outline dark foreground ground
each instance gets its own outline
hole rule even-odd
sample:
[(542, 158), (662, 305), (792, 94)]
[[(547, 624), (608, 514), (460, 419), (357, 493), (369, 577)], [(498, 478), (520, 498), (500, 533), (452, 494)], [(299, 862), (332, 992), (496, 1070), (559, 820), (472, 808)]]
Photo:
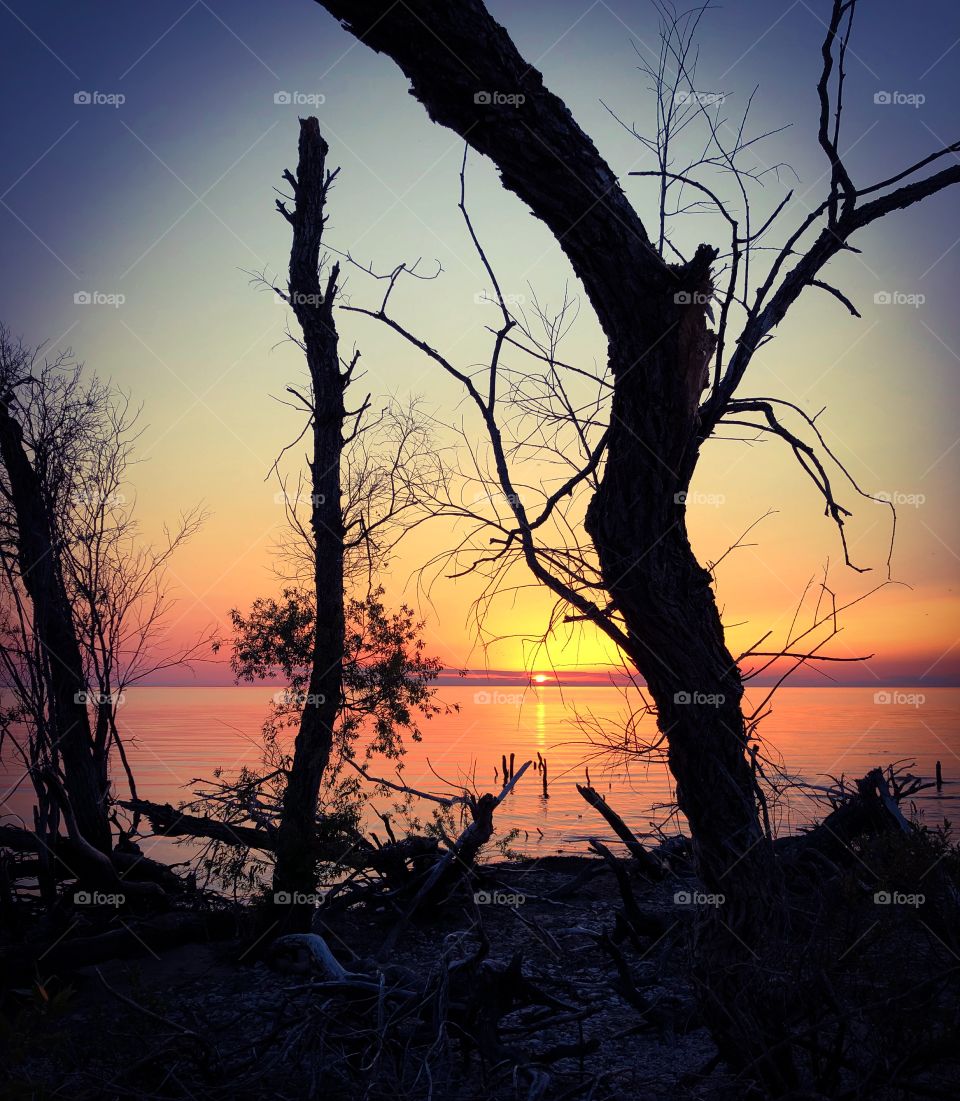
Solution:
[[(476, 887), (493, 898), (475, 904), (468, 894), (404, 933), (388, 962), (372, 962), (394, 922), (393, 915), (351, 912), (323, 932), (346, 969), (372, 980), (364, 987), (326, 982), (303, 954), (292, 950), (260, 960), (248, 938), (193, 945), (85, 968), (65, 980), (52, 974), (41, 984), (24, 984), (7, 997), (3, 1018), (3, 1098), (137, 1099), (398, 1098), (473, 1101), (483, 1098), (605, 1101), (740, 1100), (745, 1088), (718, 1064), (709, 1034), (698, 1017), (690, 973), (692, 908), (676, 900), (679, 883), (632, 883), (638, 907), (632, 932), (613, 923), (624, 902), (611, 870), (598, 858), (556, 857), (535, 863), (485, 865)], [(883, 1075), (863, 1093), (837, 1082), (835, 1090), (801, 1097), (960, 1097), (960, 1069), (948, 1059), (908, 1088)], [(497, 1057), (464, 1040), (464, 1019), (451, 1007), (473, 1003), (468, 1030), (483, 1034), (486, 1014), (499, 1018)], [(481, 997), (490, 976), (512, 972), (524, 1007), (491, 1006), (502, 986)], [(897, 957), (864, 923), (867, 938), (851, 953), (851, 965), (873, 943), (873, 960)], [(956, 960), (932, 941), (921, 952), (948, 976)], [(482, 966), (464, 970), (469, 990), (458, 989), (450, 964), (486, 954)], [(390, 988), (420, 987), (431, 990), (430, 998), (399, 1001)], [(895, 936), (915, 936), (913, 926)], [(942, 988), (923, 998), (945, 996)]]
[[(84, 969), (65, 987), (53, 977), (42, 995), (24, 990), (5, 1039), (13, 1059), (3, 1097), (125, 1098), (238, 1097), (312, 1098), (357, 1096), (353, 1084), (359, 1076), (369, 1080), (366, 1096), (399, 1096), (386, 1088), (401, 1077), (417, 1096), (431, 1097), (429, 1074), (415, 1084), (408, 1080), (429, 1061), (411, 1051), (419, 1066), (398, 1068), (403, 1052), (387, 1052), (378, 1085), (376, 1069), (324, 1065), (321, 1018), (326, 1010), (344, 1020), (342, 1003), (312, 984), (309, 964), (297, 957), (251, 962), (236, 942), (186, 947)], [(477, 889), (489, 891), (495, 901), (473, 905), (468, 896), (435, 920), (409, 929), (389, 962), (426, 976), (441, 959), (476, 951), (480, 925), (489, 941), (489, 958), (505, 962), (522, 952), (523, 975), (560, 1005), (522, 1009), (503, 1018), (503, 1040), (536, 1059), (562, 1045), (583, 1045), (588, 1051), (550, 1062), (549, 1095), (601, 1099), (706, 1096), (702, 1084), (693, 1094), (680, 1081), (710, 1059), (713, 1048), (705, 1028), (696, 1024), (691, 990), (683, 978), (687, 923), (673, 902), (674, 885), (636, 893), (650, 915), (662, 914), (666, 931), (641, 951), (624, 945), (632, 975), (652, 1009), (643, 1015), (616, 992), (617, 967), (596, 941), (613, 927), (609, 916), (620, 901), (616, 884), (600, 860), (557, 857), (528, 866), (514, 864), (486, 865)], [(502, 1082), (497, 1070), (449, 1036), (449, 1051), (435, 1052), (433, 1098), (528, 1097), (532, 1082)], [(390, 923), (383, 915), (352, 916), (326, 938), (347, 968), (377, 953)], [(342, 1061), (339, 1042), (325, 1052), (333, 1064)], [(576, 882), (584, 871), (596, 873), (586, 882)], [(724, 1097), (721, 1081), (711, 1092)], [(550, 1015), (544, 1027), (535, 1020)]]

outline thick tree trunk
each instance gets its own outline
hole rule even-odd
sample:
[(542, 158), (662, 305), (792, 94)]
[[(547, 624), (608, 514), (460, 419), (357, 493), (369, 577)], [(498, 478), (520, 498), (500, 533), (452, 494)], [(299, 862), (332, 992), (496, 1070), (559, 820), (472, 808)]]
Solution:
[(727, 645), (709, 574), (697, 561), (686, 534), (685, 497), (696, 460), (699, 392), (712, 343), (701, 302), (706, 300), (712, 251), (703, 247), (682, 273), (684, 293), (661, 294), (657, 337), (611, 345), (611, 366), (615, 381), (607, 459), (600, 484), (587, 511), (586, 526), (597, 550), (605, 586), (628, 631), (630, 656), (647, 684), (657, 708), (658, 725), (667, 738), (669, 767), (675, 779), (678, 804), (688, 820), (698, 869), (708, 897), (698, 943), (704, 1010), (728, 1060), (742, 1060), (776, 1093), (796, 1085), (789, 1046), (781, 1046), (787, 994), (772, 977), (781, 963), (785, 915), (779, 872), (772, 845), (761, 827), (753, 772), (746, 749), (741, 675)]
[(10, 411), (9, 398), (3, 395), (0, 399), (0, 456), (6, 469), (17, 527), (17, 551), (22, 580), (33, 606), (34, 629), (46, 658), (49, 720), (53, 748), (62, 761), (65, 789), (80, 835), (101, 853), (110, 853), (112, 841), (107, 804), (109, 789), (106, 760), (97, 760), (86, 701), (87, 690), (80, 649), (63, 580), (59, 546), (50, 509), (49, 497), (26, 453), (21, 428)]
[[(732, 896), (755, 896), (772, 885), (773, 851), (761, 830), (751, 768), (745, 747), (741, 674), (726, 645), (709, 573), (698, 564), (687, 538), (684, 503), (696, 433), (696, 406), (686, 382), (702, 355), (706, 330), (702, 307), (675, 304), (664, 296), (660, 338), (654, 352), (616, 351), (611, 359), (615, 381), (607, 459), (600, 485), (588, 508), (586, 526), (597, 550), (606, 587), (628, 629), (632, 659), (646, 681), (657, 706), (659, 726), (668, 738), (670, 766), (677, 783), (678, 802), (688, 819), (707, 890)], [(709, 250), (698, 255), (701, 272), (694, 282), (708, 278)]]
[[(607, 456), (601, 483), (588, 511), (587, 527), (597, 550), (606, 589), (627, 630), (629, 655), (648, 683), (668, 745), (680, 804), (689, 819), (700, 871), (709, 894), (724, 894), (725, 906), (713, 909), (705, 958), (711, 972), (707, 986), (717, 1005), (714, 1021), (726, 1055), (749, 1063), (777, 1038), (778, 1012), (744, 974), (757, 944), (773, 945), (784, 912), (772, 850), (761, 830), (744, 740), (740, 674), (727, 646), (708, 574), (698, 564), (687, 539), (683, 498), (695, 466), (700, 433), (697, 409), (715, 339), (707, 330), (705, 311), (715, 250), (703, 245), (688, 265), (668, 265), (654, 250), (642, 223), (620, 189), (616, 177), (561, 101), (544, 87), (541, 74), (521, 57), (506, 31), (493, 20), (480, 0), (448, 4), (440, 0), (317, 0), (367, 46), (391, 57), (411, 80), (411, 90), (435, 121), (452, 129), (498, 166), (504, 186), (518, 195), (553, 232), (585, 288), (609, 342), (608, 356), (615, 384)], [(748, 1022), (745, 1027), (728, 1028), (723, 1012)], [(790, 1083), (789, 1067), (766, 1075)]]
[[(609, 359), (615, 383), (608, 454), (601, 486), (589, 509), (588, 528), (598, 552), (606, 586), (629, 630), (632, 658), (648, 682), (671, 747), (671, 762), (684, 810), (689, 814), (705, 883), (723, 884), (731, 897), (741, 883), (751, 898), (775, 894), (773, 860), (761, 833), (744, 746), (740, 675), (726, 645), (708, 575), (697, 563), (686, 538), (683, 499), (696, 459), (699, 426), (697, 408), (713, 343), (704, 318), (714, 250), (702, 245), (689, 265), (670, 266), (658, 256), (610, 168), (558, 98), (544, 87), (541, 74), (521, 57), (509, 37), (477, 0), (451, 6), (436, 0), (415, 0), (396, 6), (382, 0), (318, 0), (367, 46), (391, 56), (411, 80), (412, 90), (434, 120), (454, 130), (498, 165), (505, 186), (517, 194), (553, 231), (585, 287), (609, 341)], [(513, 95), (517, 102), (498, 107), (479, 92)], [(682, 693), (717, 698), (713, 704), (676, 702)]]
[(303, 898), (316, 890), (316, 822), (319, 787), (330, 757), (341, 700), (344, 637), (343, 526), (341, 505), (340, 464), (343, 441), (345, 375), (341, 372), (333, 308), (338, 268), (335, 264), (323, 289), (318, 270), (326, 193), (330, 180), (324, 165), (328, 149), (315, 118), (301, 120), (297, 177), (286, 177), (294, 193), (295, 209), (279, 208), (293, 228), (288, 287), (290, 302), (302, 330), (312, 390), (311, 525), (314, 542), (314, 572), (316, 623), (310, 676), (285, 794), (277, 841), (273, 892), (288, 899), (277, 913), (286, 932), (309, 927), (311, 905)]

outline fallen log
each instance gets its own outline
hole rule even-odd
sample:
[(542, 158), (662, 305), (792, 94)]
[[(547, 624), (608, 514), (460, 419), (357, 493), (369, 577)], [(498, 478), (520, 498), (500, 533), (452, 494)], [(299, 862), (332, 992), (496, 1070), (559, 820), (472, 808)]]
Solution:
[(617, 813), (609, 805), (602, 795), (591, 786), (577, 784), (577, 791), (586, 802), (600, 813), (627, 848), (642, 872), (648, 879), (657, 880), (664, 878), (664, 870), (658, 860), (648, 852)]
[(111, 861), (124, 881), (131, 876), (139, 880), (157, 884), (169, 894), (181, 894), (187, 889), (184, 881), (164, 863), (152, 859), (144, 855), (137, 846), (131, 846), (132, 851), (116, 849), (111, 853)]
[(0, 825), (0, 848), (6, 848), (16, 852), (41, 853), (44, 848), (44, 844), (34, 832), (23, 828), (9, 825)]
[[(542, 1068), (561, 1059), (586, 1055), (598, 1049), (598, 1041), (585, 1038), (533, 1054), (515, 1045), (518, 1040), (539, 1035), (543, 1028), (563, 1024), (578, 1024), (598, 1011), (594, 1006), (583, 1007), (555, 998), (525, 975), (519, 952), (509, 961), (487, 959), (489, 944), (480, 928), (480, 948), (466, 956), (439, 959), (436, 966), (415, 968), (363, 959), (353, 962), (349, 971), (334, 956), (323, 936), (285, 936), (275, 941), (268, 958), (283, 970), (317, 974), (302, 987), (287, 988), (289, 992), (309, 991), (324, 1001), (322, 1042), (325, 1056), (335, 1060), (348, 1051), (351, 1059), (366, 1069), (378, 1049), (402, 1043), (408, 1065), (421, 1081), (423, 1064), (430, 1074), (429, 1052), (417, 1043), (418, 1036), (435, 1045), (438, 1034), (460, 1044), (465, 1068), (471, 1052), (479, 1052), (489, 1075), (499, 1069), (510, 1096), (541, 1100), (551, 1079)], [(299, 1046), (284, 1046), (282, 1059), (295, 1064), (319, 1044), (316, 1031), (296, 1029)], [(357, 1079), (357, 1096), (369, 1094), (369, 1079)], [(523, 1010), (523, 1017), (508, 1026), (504, 1018)], [(395, 1079), (391, 1079), (390, 1095), (398, 1095)], [(439, 1089), (433, 1096), (448, 1096), (447, 1089)], [(404, 1088), (403, 1096), (414, 1095)]]
[(268, 832), (255, 827), (229, 823), (221, 820), (189, 814), (170, 805), (138, 799), (134, 800), (119, 800), (117, 804), (125, 809), (141, 813), (148, 820), (158, 836), (189, 836), (211, 839), (247, 848), (274, 851), (276, 839)]
[(913, 829), (904, 817), (891, 793), (882, 769), (875, 768), (855, 783), (854, 790), (828, 815), (818, 824), (799, 834), (777, 839), (774, 843), (775, 852), (788, 860), (815, 854), (833, 862), (846, 862), (853, 854), (851, 846), (859, 838), (894, 831), (909, 835)]
[[(145, 800), (121, 800), (119, 806), (139, 813), (148, 820), (157, 836), (207, 838), (231, 845), (271, 853), (275, 852), (276, 836), (258, 827), (230, 823), (217, 819), (186, 813), (169, 804), (156, 803)], [(356, 868), (370, 868), (377, 871), (388, 871), (404, 861), (437, 852), (437, 839), (416, 835), (378, 847), (358, 834), (335, 839), (317, 838), (312, 851), (318, 861)]]
[[(168, 868), (136, 852), (111, 851), (109, 855), (94, 849), (79, 836), (69, 837), (59, 835), (51, 845), (31, 830), (3, 824), (0, 828), (0, 847), (19, 853), (29, 853), (50, 858), (56, 879), (75, 880), (84, 885), (161, 902), (167, 890), (179, 890), (182, 884)], [(39, 862), (27, 862), (16, 869), (18, 879), (40, 872)]]
[(284, 935), (274, 940), (269, 947), (269, 959), (272, 964), (287, 973), (317, 970), (327, 981), (344, 982), (352, 980), (363, 980), (369, 977), (348, 971), (338, 961), (322, 936), (314, 933), (295, 933)]

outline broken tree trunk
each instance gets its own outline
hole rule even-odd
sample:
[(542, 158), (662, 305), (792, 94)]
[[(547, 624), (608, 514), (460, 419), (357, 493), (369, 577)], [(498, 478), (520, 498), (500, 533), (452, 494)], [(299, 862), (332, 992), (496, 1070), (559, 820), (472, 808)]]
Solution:
[(668, 923), (658, 916), (645, 914), (639, 909), (629, 881), (628, 875), (623, 863), (602, 843), (594, 837), (590, 842), (591, 848), (601, 856), (615, 876), (623, 905), (623, 914), (626, 925), (638, 948), (642, 948), (639, 937), (661, 937), (668, 927)]
[(313, 539), (315, 625), (310, 677), (284, 796), (277, 843), (273, 890), (292, 900), (278, 916), (284, 931), (308, 931), (311, 907), (299, 898), (315, 892), (316, 864), (313, 853), (319, 786), (330, 757), (341, 700), (344, 641), (344, 541), (340, 467), (344, 438), (344, 392), (350, 373), (341, 373), (336, 325), (333, 316), (339, 266), (334, 263), (322, 287), (319, 269), (326, 197), (335, 174), (326, 170), (327, 145), (321, 135), (316, 117), (300, 121), (299, 158), (296, 177), (286, 171), (284, 178), (292, 190), (294, 206), (290, 211), (280, 199), (276, 206), (292, 228), (287, 299), (301, 328), (310, 380), (312, 451), (309, 462), (311, 494), (310, 526)]

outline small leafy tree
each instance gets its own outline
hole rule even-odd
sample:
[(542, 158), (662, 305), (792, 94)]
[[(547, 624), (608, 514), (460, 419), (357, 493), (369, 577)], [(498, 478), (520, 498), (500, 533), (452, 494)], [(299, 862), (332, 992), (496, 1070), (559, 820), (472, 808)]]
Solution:
[[(316, 838), (356, 834), (361, 828), (367, 794), (359, 768), (377, 758), (392, 760), (400, 770), (408, 741), (421, 741), (423, 721), (453, 709), (437, 701), (433, 682), (443, 663), (427, 654), (420, 633), (422, 626), (408, 605), (391, 612), (384, 604), (384, 589), (380, 587), (346, 601), (342, 696), (338, 708), (331, 755), (323, 775), (317, 806)], [(292, 746), (305, 707), (310, 707), (309, 686), (316, 611), (309, 589), (292, 586), (283, 589), (279, 597), (257, 597), (247, 614), (235, 608), (230, 614), (234, 634), (231, 666), (238, 681), (252, 684), (282, 678), (286, 686), (275, 694), (263, 724), (263, 756), (261, 769), (245, 767), (235, 779), (217, 775), (214, 784), (203, 790), (191, 808), (201, 807), (233, 825), (252, 823), (271, 833), (277, 831), (287, 779), (293, 763)], [(214, 843), (202, 857), (208, 875), (224, 885), (262, 888), (267, 864), (237, 846)]]
[[(360, 756), (368, 760), (378, 755), (397, 761), (405, 753), (404, 738), (421, 741), (420, 723), (445, 709), (436, 699), (432, 682), (442, 668), (441, 661), (424, 653), (425, 645), (419, 634), (422, 625), (408, 606), (404, 605), (391, 613), (383, 602), (384, 590), (380, 586), (364, 596), (348, 599), (345, 608), (346, 627), (343, 666), (343, 691), (336, 727), (334, 750), (321, 797), (321, 806), (330, 801), (334, 789), (341, 785), (344, 761)], [(308, 689), (315, 615), (311, 594), (305, 589), (285, 588), (279, 598), (257, 598), (246, 616), (236, 609), (230, 613), (235, 635), (231, 665), (238, 680), (250, 683), (282, 675), (288, 683), (286, 689), (276, 694), (263, 728), (266, 746), (278, 748), (278, 760), (283, 764), (289, 757), (281, 748), (286, 734), (297, 727), (303, 706), (309, 706)], [(354, 778), (350, 777), (349, 788), (355, 790)]]

